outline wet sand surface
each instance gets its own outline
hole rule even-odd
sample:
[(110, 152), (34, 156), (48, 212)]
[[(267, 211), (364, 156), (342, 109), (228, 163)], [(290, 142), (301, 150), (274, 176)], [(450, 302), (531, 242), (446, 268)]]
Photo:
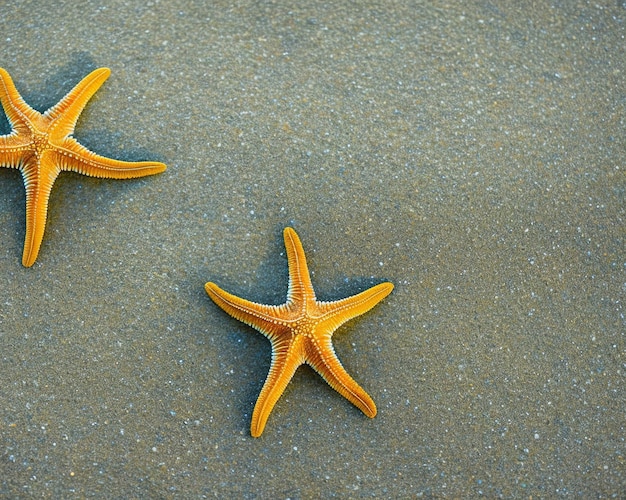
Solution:
[[(19, 171), (0, 168), (0, 373), (0, 495), (4, 497), (192, 498), (433, 497), (547, 497), (622, 498), (626, 489), (625, 189), (626, 117), (625, 5), (621, 2), (289, 2), (206, 2), (21, 1), (0, 11), (2, 61), (26, 101), (41, 112), (53, 105), (91, 70), (107, 65), (113, 73), (86, 108), (74, 136), (98, 154), (125, 160), (161, 160), (169, 166), (164, 174), (131, 181), (101, 180), (63, 172), (53, 188), (46, 231), (37, 263), (27, 270), (21, 264), (25, 224), (25, 195)], [(299, 370), (275, 408), (260, 439), (249, 436), (250, 415), (270, 364), (269, 342), (256, 331), (231, 318), (211, 302), (202, 287), (209, 280), (249, 300), (277, 304), (285, 301), (288, 274), (281, 230), (292, 225), (302, 238), (318, 299), (337, 300), (384, 281), (394, 282), (394, 292), (367, 314), (339, 328), (333, 340), (341, 362), (377, 403), (379, 414), (370, 420), (306, 366)], [(11, 130), (1, 113), (0, 134)]]

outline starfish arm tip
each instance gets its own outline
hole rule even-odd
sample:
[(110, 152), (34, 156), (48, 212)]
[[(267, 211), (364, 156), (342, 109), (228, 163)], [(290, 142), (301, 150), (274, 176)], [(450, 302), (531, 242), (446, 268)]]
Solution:
[(139, 177), (158, 174), (162, 173), (166, 171), (167, 167), (164, 163), (160, 162), (154, 162), (151, 161), (147, 162), (135, 162), (142, 165), (144, 171), (137, 176)]
[(364, 411), (364, 414), (368, 417), (373, 419), (377, 414), (377, 409), (375, 405), (372, 400), (372, 404), (370, 408), (368, 408), (368, 411)]
[(365, 291), (364, 294), (369, 292), (374, 300), (374, 302), (371, 307), (383, 300), (385, 298), (393, 291), (394, 287), (393, 283), (389, 282), (383, 282)]
[(26, 236), (26, 240), (24, 246), (22, 258), (22, 266), (29, 268), (34, 264), (38, 256), (43, 238), (43, 228), (37, 226), (35, 229), (31, 230), (29, 235)]
[(256, 438), (261, 436), (264, 430), (273, 406), (269, 408), (263, 408), (263, 403), (259, 407), (259, 402), (258, 400), (253, 413), (250, 428), (250, 432), (252, 436)]
[(361, 394), (356, 393), (351, 397), (347, 397), (348, 401), (349, 400), (356, 406), (368, 417), (373, 419), (377, 414), (377, 409), (376, 405), (370, 396), (362, 389), (360, 389)]
[(95, 75), (101, 76), (105, 79), (104, 80), (108, 79), (111, 73), (111, 69), (107, 67), (102, 67), (92, 70), (91, 75), (97, 74)]
[(32, 254), (26, 255), (26, 253), (25, 253), (22, 260), (22, 265), (27, 268), (32, 267), (36, 259), (37, 254), (33, 255)]

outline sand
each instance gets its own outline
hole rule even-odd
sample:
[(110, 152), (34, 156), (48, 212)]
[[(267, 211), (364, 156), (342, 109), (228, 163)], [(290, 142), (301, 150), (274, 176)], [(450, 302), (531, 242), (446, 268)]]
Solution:
[[(126, 160), (159, 160), (169, 165), (165, 174), (132, 181), (100, 180), (63, 172), (54, 186), (42, 249), (32, 269), (20, 265), (25, 227), (24, 189), (18, 171), (0, 168), (0, 373), (0, 495), (4, 497), (190, 498), (533, 497), (623, 498), (626, 487), (625, 188), (626, 108), (625, 6), (620, 2), (279, 2), (113, 1), (17, 1), (0, 12), (2, 61), (27, 102), (43, 112), (93, 69), (107, 65), (113, 73), (86, 108), (74, 136), (98, 154)], [(273, 412), (261, 439), (249, 436), (250, 415), (271, 361), (268, 340), (214, 306), (202, 288), (208, 280), (250, 300), (278, 304), (286, 299), (287, 268), (281, 234), (285, 226), (294, 226), (302, 240), (319, 300), (339, 299), (386, 280), (395, 283), (395, 291), (369, 313), (343, 326), (334, 336), (338, 358), (378, 405), (379, 415), (371, 421), (306, 366), (299, 370)], [(0, 133), (10, 132), (1, 114)]]

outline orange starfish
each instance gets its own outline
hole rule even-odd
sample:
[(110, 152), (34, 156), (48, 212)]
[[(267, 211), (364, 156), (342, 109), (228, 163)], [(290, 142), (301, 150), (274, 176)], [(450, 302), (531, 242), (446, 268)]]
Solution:
[(38, 255), (45, 229), (48, 203), (53, 184), (61, 171), (71, 171), (94, 177), (122, 179), (139, 177), (159, 173), (167, 169), (164, 164), (157, 162), (132, 162), (120, 161), (97, 155), (81, 145), (72, 136), (77, 120), (88, 101), (110, 75), (110, 68), (101, 68), (93, 71), (79, 83), (59, 103), (42, 114), (30, 107), (19, 94), (8, 72), (0, 67), (0, 100), (12, 128), (12, 133), (0, 137), (0, 167), (16, 168), (21, 171), (26, 191), (26, 231), (22, 262), (25, 267), (32, 266)]
[(375, 404), (370, 397), (345, 370), (336, 355), (331, 340), (333, 332), (345, 322), (364, 313), (372, 308), (392, 291), (393, 283), (382, 283), (356, 295), (341, 300), (330, 302), (317, 301), (310, 277), (302, 245), (294, 229), (287, 227), (284, 231), (284, 239), (287, 253), (289, 272), (289, 283), (286, 303), (281, 305), (264, 305), (245, 300), (229, 293), (210, 282), (205, 285), (205, 289), (214, 302), (230, 315), (258, 330), (270, 340), (272, 348), (271, 367), (254, 409), (251, 424), (251, 435), (258, 438), (263, 431), (270, 413), (299, 366), (306, 363), (316, 370), (332, 387), (372, 419), (377, 413)]

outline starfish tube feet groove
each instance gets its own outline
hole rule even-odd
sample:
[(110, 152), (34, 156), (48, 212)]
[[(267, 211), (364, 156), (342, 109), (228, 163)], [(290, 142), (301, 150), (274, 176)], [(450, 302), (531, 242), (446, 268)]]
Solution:
[(119, 179), (136, 178), (163, 172), (167, 167), (161, 162), (131, 162), (115, 160), (98, 155), (78, 143), (72, 136), (77, 121), (86, 104), (109, 76), (111, 69), (105, 68), (96, 69), (79, 82), (60, 102), (42, 114), (29, 106), (20, 95), (7, 71), (0, 67), (0, 101), (12, 128), (11, 134), (0, 136), (0, 167), (15, 168), (21, 171), (26, 193), (26, 231), (22, 262), (25, 267), (31, 267), (36, 260), (42, 241), (46, 223), (48, 204), (53, 184), (61, 171), (70, 171), (93, 177)]
[(272, 410), (299, 366), (307, 363), (333, 388), (371, 418), (375, 417), (377, 411), (374, 401), (345, 370), (335, 353), (331, 339), (333, 334), (342, 324), (366, 312), (392, 292), (393, 284), (388, 282), (382, 283), (353, 296), (332, 302), (317, 301), (312, 285), (303, 248), (298, 236), (292, 228), (287, 227), (284, 231), (284, 240), (287, 252), (289, 275), (287, 302), (281, 305), (263, 305), (243, 299), (225, 291), (212, 282), (206, 283), (205, 290), (214, 302), (227, 313), (259, 331), (271, 341), (272, 355), (270, 369), (253, 411), (250, 434), (255, 438), (261, 435)]

